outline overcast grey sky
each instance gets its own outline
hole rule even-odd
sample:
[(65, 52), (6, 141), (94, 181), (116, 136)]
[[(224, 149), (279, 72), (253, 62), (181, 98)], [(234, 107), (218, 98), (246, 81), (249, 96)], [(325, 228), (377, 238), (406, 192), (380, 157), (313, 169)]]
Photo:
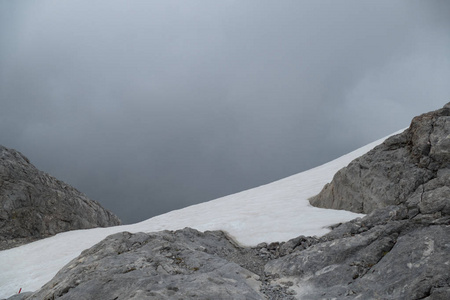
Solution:
[(139, 221), (174, 209), (209, 200), (276, 180), (321, 164), (409, 125), (412, 116), (442, 107), (450, 98), (450, 1), (145, 1), (0, 1), (0, 144), (21, 151), (39, 168), (71, 184), (115, 213), (126, 223)]

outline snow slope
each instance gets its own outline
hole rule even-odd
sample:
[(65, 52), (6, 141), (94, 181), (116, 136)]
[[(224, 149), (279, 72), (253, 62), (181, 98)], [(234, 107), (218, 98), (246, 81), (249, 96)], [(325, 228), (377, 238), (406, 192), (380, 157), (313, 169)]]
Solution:
[(319, 193), (323, 186), (330, 181), (337, 171), (385, 140), (383, 138), (323, 165), (269, 184), (207, 202), (191, 206), (154, 217), (142, 222), (130, 225), (65, 232), (49, 238), (8, 250), (0, 251), (0, 299), (16, 294), (21, 287), (23, 291), (35, 291), (47, 282), (66, 264), (76, 257), (85, 249), (89, 248), (111, 234), (124, 231), (133, 232), (153, 232), (163, 230), (173, 230), (191, 227), (201, 231), (210, 230), (223, 230), (243, 245), (252, 246), (262, 242), (286, 241), (300, 235), (308, 236), (312, 235), (321, 236), (329, 231), (328, 226), (363, 216), (347, 211), (316, 208), (310, 205), (307, 199)]

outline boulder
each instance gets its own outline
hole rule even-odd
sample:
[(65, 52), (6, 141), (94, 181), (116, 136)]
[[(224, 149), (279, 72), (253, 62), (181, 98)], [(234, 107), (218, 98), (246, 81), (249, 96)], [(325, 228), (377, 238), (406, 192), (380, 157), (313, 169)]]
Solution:
[(259, 276), (250, 270), (257, 265), (261, 268), (261, 260), (253, 259), (245, 259), (249, 251), (239, 247), (222, 232), (209, 232), (201, 233), (193, 229), (186, 228), (175, 232), (165, 231), (150, 234), (140, 233), (133, 234), (124, 232), (112, 235), (84, 252), (68, 264), (49, 282), (38, 291), (24, 299), (180, 299), (264, 299), (264, 295), (260, 292), (261, 284)]
[[(359, 213), (369, 213), (377, 209), (392, 205), (404, 204), (414, 194), (420, 194), (427, 184), (438, 177), (443, 177), (437, 172), (446, 173), (450, 168), (450, 102), (441, 109), (424, 114), (413, 119), (409, 128), (402, 133), (392, 137), (359, 158), (354, 160), (346, 167), (335, 174), (331, 183), (327, 184), (319, 194), (310, 199), (311, 204), (318, 207), (347, 210)], [(448, 186), (448, 180), (441, 178), (442, 186)], [(441, 193), (447, 193), (443, 189)]]

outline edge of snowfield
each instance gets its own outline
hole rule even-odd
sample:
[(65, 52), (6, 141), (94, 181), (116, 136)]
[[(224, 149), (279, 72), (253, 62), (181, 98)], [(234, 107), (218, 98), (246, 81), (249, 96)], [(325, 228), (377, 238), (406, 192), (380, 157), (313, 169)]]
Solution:
[[(364, 154), (384, 141), (385, 137), (325, 164), (292, 176), (258, 187), (203, 203), (166, 213), (135, 224), (66, 232), (16, 248), (0, 251), (0, 299), (16, 294), (21, 289), (25, 291), (35, 291), (54, 277), (59, 270), (86, 249), (103, 240), (106, 236), (116, 233), (126, 231), (133, 233), (138, 232), (152, 232), (164, 230), (174, 230), (190, 227), (200, 231), (213, 230), (223, 230), (240, 244), (246, 246), (254, 246), (262, 242), (283, 242), (301, 235), (310, 236), (321, 236), (330, 231), (328, 227), (336, 223), (345, 222), (364, 215), (341, 210), (335, 210), (312, 207), (307, 199), (318, 194), (325, 184), (331, 181), (336, 172), (347, 165), (354, 159)], [(402, 132), (401, 130), (391, 135)]]

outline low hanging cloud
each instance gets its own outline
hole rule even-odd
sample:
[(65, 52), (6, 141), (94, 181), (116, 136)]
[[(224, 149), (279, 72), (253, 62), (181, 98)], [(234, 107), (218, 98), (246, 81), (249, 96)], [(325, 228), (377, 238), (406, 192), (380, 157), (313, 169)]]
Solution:
[(450, 38), (449, 5), (444, 1), (379, 1), (375, 2), (297, 1), (230, 1), (216, 2), (194, 1), (131, 1), (41, 1), (37, 2), (1, 2), (0, 7), (0, 124), (2, 128), (0, 144), (22, 151), (38, 167), (68, 182), (116, 213), (126, 222), (135, 222), (170, 210), (205, 201), (282, 178), (328, 161), (367, 143), (407, 126), (412, 116), (440, 107), (450, 99), (450, 61)]

